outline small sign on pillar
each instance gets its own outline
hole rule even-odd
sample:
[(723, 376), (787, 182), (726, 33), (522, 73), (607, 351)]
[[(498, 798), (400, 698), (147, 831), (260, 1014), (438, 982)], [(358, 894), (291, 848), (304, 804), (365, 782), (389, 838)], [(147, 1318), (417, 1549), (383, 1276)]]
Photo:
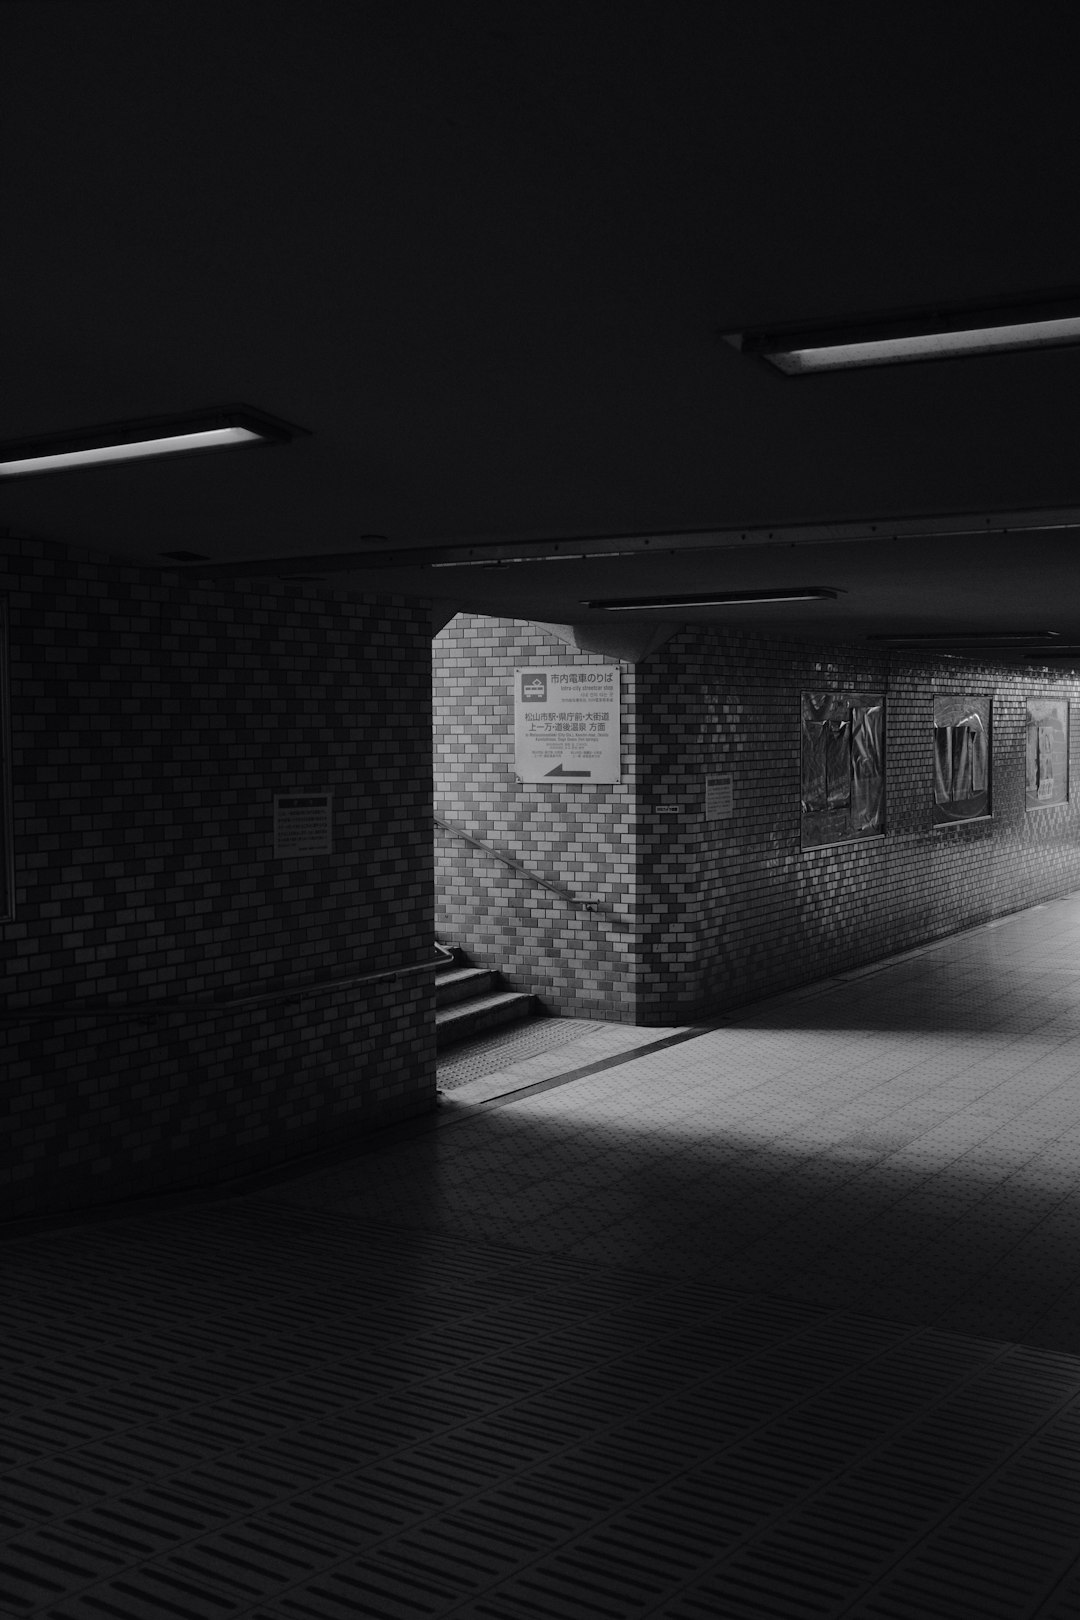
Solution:
[(733, 816), (734, 799), (733, 778), (731, 774), (706, 776), (705, 817), (707, 822), (729, 819)]
[(274, 858), (310, 857), (332, 853), (332, 792), (274, 795)]

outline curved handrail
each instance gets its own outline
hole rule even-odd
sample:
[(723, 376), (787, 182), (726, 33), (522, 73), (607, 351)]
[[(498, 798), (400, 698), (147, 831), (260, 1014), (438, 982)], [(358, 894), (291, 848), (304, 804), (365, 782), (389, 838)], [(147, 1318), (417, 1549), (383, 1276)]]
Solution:
[(92, 1004), (87, 1001), (31, 1005), (18, 1008), (7, 1006), (0, 1009), (0, 1024), (8, 1025), (89, 1017), (120, 1022), (145, 1021), (168, 1015), (184, 1014), (197, 1018), (213, 1018), (239, 1011), (273, 1006), (315, 995), (363, 986), (434, 970), (435, 962), (430, 960), (366, 974), (312, 981), (305, 984), (217, 1000), (200, 1000), (163, 997), (109, 1004)]
[(539, 886), (554, 893), (571, 905), (605, 916), (609, 920), (628, 927), (628, 921), (602, 902), (587, 900), (577, 895), (566, 885), (547, 879), (526, 866), (514, 857), (487, 844), (480, 839), (436, 815), (434, 821), (436, 826), (494, 858)]

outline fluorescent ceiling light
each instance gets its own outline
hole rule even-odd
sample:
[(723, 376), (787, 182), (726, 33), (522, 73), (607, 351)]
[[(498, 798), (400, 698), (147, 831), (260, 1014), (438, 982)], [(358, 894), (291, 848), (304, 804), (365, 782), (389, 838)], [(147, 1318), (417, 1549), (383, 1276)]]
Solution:
[(900, 312), (827, 326), (778, 327), (725, 334), (725, 340), (744, 353), (756, 354), (787, 375), (1012, 351), (1025, 348), (1045, 348), (1080, 343), (1080, 292), (1072, 290), (1006, 305), (983, 303)]
[(1080, 341), (1080, 316), (1056, 320), (994, 327), (980, 327), (954, 332), (930, 332), (916, 336), (887, 338), (827, 346), (811, 346), (776, 352), (765, 357), (787, 374), (836, 369), (842, 369), (918, 360), (939, 359), (963, 355), (1002, 352), (1028, 347), (1051, 347)]
[(1028, 646), (1045, 643), (1053, 644), (1061, 640), (1060, 632), (1049, 631), (1026, 631), (1008, 632), (981, 631), (977, 632), (904, 632), (873, 634), (866, 638), (870, 641), (893, 645), (917, 646), (941, 644), (986, 647), (1017, 645)]
[(218, 449), (243, 446), (283, 443), (307, 431), (245, 406), (212, 408), (172, 418), (156, 418), (101, 425), (0, 445), (0, 477), (13, 477)]
[(835, 600), (840, 593), (835, 589), (823, 587), (800, 587), (796, 588), (742, 592), (716, 592), (629, 599), (593, 599), (581, 603), (587, 607), (612, 611), (629, 611), (664, 608), (685, 608), (735, 606), (819, 600)]
[(75, 450), (0, 460), (0, 477), (121, 461), (156, 458), (168, 454), (222, 447), (254, 440), (260, 437), (246, 428), (233, 427)]
[(639, 556), (644, 554), (636, 551), (608, 551), (604, 552), (568, 552), (532, 555), (429, 562), (426, 566), (433, 568), (483, 567), (494, 568), (507, 565), (557, 561), (587, 561), (608, 559), (621, 556)]

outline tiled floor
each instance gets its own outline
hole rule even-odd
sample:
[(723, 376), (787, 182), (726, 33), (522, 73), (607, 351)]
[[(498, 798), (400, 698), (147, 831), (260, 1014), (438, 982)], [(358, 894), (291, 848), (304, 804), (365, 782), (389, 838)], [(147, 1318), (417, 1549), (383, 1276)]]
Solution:
[(0, 1380), (7, 1403), (0, 1491), (0, 1613), (80, 1620), (253, 1616), (265, 1620), (454, 1616), (456, 1620), (799, 1620), (831, 1616), (865, 1620), (1080, 1620), (1080, 898), (1071, 898), (738, 1016), (705, 1032), (647, 1032), (653, 1051), (586, 1053), (572, 1080), (509, 1068), (494, 1093), (462, 1087), (432, 1119), (336, 1164), (246, 1193), (12, 1238), (0, 1248)]
[(648, 1028), (605, 1022), (549, 1018), (537, 1020), (515, 1039), (512, 1035), (489, 1037), (449, 1049), (439, 1057), (437, 1071), (439, 1090), (452, 1095), (452, 1102), (488, 1101), (555, 1077), (577, 1076), (583, 1071), (609, 1061), (623, 1062), (629, 1054), (656, 1048), (670, 1038), (684, 1033), (690, 1026)]

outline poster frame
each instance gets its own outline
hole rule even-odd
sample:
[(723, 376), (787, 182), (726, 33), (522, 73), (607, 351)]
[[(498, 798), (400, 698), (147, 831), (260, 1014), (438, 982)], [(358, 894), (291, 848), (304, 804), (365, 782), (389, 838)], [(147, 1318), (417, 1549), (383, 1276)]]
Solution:
[(1071, 802), (1071, 703), (1069, 697), (1058, 693), (1034, 693), (1027, 696), (1025, 702), (1025, 745), (1028, 731), (1032, 723), (1031, 704), (1036, 703), (1058, 703), (1064, 710), (1065, 756), (1065, 793), (1063, 798), (1041, 803), (1029, 801), (1025, 757), (1025, 809), (1028, 814), (1064, 808)]
[[(945, 833), (957, 828), (988, 825), (994, 822), (994, 753), (993, 740), (994, 694), (990, 692), (935, 692), (932, 697), (930, 764), (931, 768), (931, 830), (935, 833)], [(935, 734), (939, 728), (937, 717), (939, 701), (963, 708), (976, 704), (986, 704), (986, 810), (981, 814), (965, 816), (942, 816), (934, 789), (934, 758)]]
[[(799, 793), (800, 853), (808, 854), (819, 850), (878, 843), (887, 837), (888, 811), (888, 750), (889, 744), (888, 693), (885, 689), (871, 690), (861, 687), (812, 688), (803, 686), (799, 696), (799, 766), (800, 778)], [(803, 744), (802, 737), (806, 698), (815, 696), (834, 699), (845, 704), (848, 709), (875, 704), (881, 705), (881, 812), (879, 826), (859, 830), (852, 828), (833, 836), (814, 838), (809, 818), (815, 815), (830, 814), (837, 820), (838, 812), (810, 812), (803, 805)]]

